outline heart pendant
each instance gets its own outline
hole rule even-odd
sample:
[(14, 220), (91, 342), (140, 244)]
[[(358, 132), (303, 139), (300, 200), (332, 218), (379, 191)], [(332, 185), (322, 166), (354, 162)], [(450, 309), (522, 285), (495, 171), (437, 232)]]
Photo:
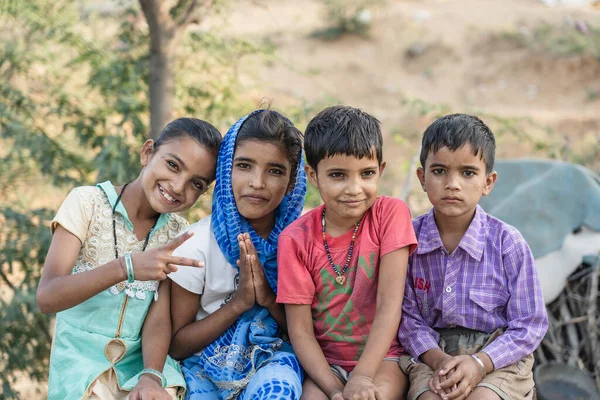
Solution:
[(336, 277), (335, 280), (338, 284), (343, 285), (344, 285), (346, 277), (342, 275), (340, 275)]

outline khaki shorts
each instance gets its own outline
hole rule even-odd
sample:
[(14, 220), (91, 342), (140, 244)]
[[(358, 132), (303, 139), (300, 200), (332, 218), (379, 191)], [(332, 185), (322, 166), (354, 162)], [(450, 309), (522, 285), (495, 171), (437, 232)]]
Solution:
[[(484, 377), (477, 387), (485, 387), (491, 390), (504, 400), (513, 400), (532, 399), (534, 394), (534, 384), (532, 370), (534, 359), (532, 354), (514, 364), (491, 372)], [(440, 335), (439, 346), (443, 351), (452, 356), (473, 354), (478, 352), (496, 338), (502, 334), (503, 330), (498, 330), (490, 334), (471, 330), (464, 328), (437, 329)], [(429, 391), (429, 380), (433, 374), (432, 368), (416, 360), (410, 356), (401, 356), (400, 361), (400, 366), (402, 370), (409, 378), (410, 385), (407, 400), (415, 400), (422, 394)]]

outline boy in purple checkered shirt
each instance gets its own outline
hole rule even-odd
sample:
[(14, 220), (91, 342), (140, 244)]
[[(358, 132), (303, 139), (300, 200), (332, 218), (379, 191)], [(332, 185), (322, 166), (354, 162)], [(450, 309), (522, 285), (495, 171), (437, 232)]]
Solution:
[(498, 175), (493, 169), (495, 152), (495, 139), (490, 129), (477, 117), (456, 113), (436, 120), (424, 133), (420, 158), (422, 167), (417, 170), (418, 177), (433, 206), (431, 211), (413, 221), (419, 248), (409, 258), (402, 318), (398, 336), (409, 356), (401, 357), (401, 367), (410, 379), (409, 400), (449, 399), (527, 399), (533, 396), (533, 353), (546, 333), (548, 322), (540, 284), (530, 249), (517, 229), (487, 214), (478, 204), (480, 198), (490, 193)]

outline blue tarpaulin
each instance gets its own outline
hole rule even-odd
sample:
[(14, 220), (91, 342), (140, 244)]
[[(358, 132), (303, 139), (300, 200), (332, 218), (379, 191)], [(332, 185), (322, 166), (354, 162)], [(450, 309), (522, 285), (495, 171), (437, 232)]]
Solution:
[(531, 248), (535, 259), (560, 248), (566, 235), (582, 225), (596, 231), (600, 231), (600, 176), (582, 166), (563, 162), (544, 160), (511, 160), (496, 162), (495, 169), (498, 173), (498, 179), (494, 188), (490, 195), (482, 198), (480, 204), (490, 214), (516, 227), (521, 232)]

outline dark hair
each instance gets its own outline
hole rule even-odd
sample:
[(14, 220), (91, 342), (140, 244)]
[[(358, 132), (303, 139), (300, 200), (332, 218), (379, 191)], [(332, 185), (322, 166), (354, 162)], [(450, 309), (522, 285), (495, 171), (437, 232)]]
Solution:
[(468, 143), (473, 147), (475, 157), (479, 155), (486, 165), (486, 174), (489, 174), (493, 169), (495, 158), (495, 141), (493, 133), (487, 125), (476, 116), (464, 114), (452, 114), (440, 118), (433, 122), (425, 131), (423, 136), (420, 157), (420, 162), (424, 169), (428, 154), (432, 151), (435, 153), (442, 147), (447, 147), (449, 150), (454, 151)]
[(291, 166), (290, 182), (294, 182), (302, 153), (302, 134), (291, 122), (291, 121), (279, 113), (269, 109), (251, 114), (243, 123), (238, 132), (236, 140), (236, 146), (246, 141), (263, 141), (270, 142), (280, 147), (286, 154)]
[(170, 141), (183, 137), (189, 137), (195, 140), (210, 152), (217, 156), (222, 139), (220, 132), (214, 126), (207, 122), (196, 118), (178, 118), (167, 124), (154, 143), (154, 149), (156, 150), (162, 145)]
[(323, 159), (339, 154), (356, 157), (360, 159), (364, 157), (372, 158), (374, 147), (378, 163), (382, 164), (382, 136), (380, 128), (380, 123), (376, 118), (357, 108), (346, 106), (332, 106), (320, 111), (309, 123), (305, 132), (305, 147), (307, 162), (315, 171), (318, 164)]

